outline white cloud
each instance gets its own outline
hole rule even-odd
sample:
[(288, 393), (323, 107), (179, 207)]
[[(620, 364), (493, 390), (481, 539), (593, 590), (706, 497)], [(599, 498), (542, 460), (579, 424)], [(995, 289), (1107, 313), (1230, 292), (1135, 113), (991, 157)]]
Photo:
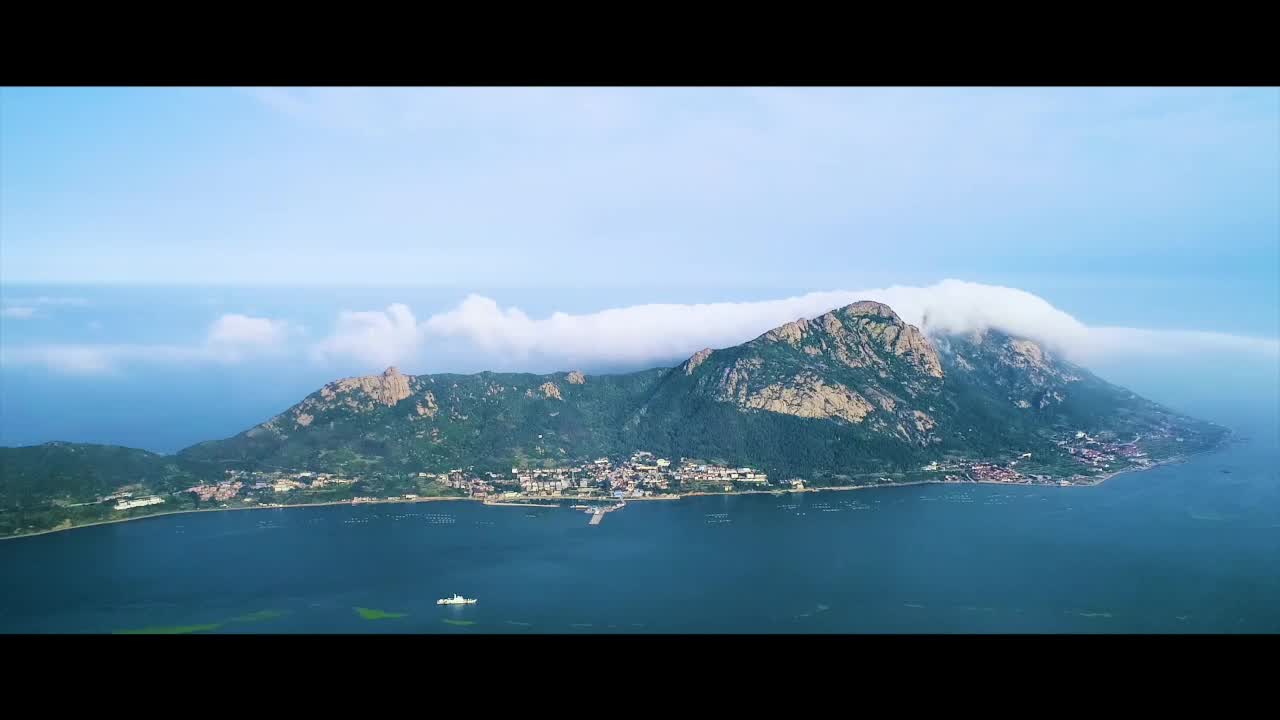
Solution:
[(821, 292), (776, 300), (734, 303), (637, 305), (578, 315), (559, 313), (535, 320), (517, 308), (502, 309), (494, 300), (473, 294), (450, 311), (432, 316), (423, 324), (427, 333), (444, 338), (461, 338), (488, 352), (556, 357), (570, 364), (598, 362), (644, 364), (684, 357), (704, 347), (720, 348), (745, 342), (781, 324), (803, 317), (810, 318), (858, 300), (876, 300), (891, 306), (906, 321), (935, 334), (965, 333), (988, 327), (1035, 340), (1082, 363), (1108, 356), (1160, 353), (1235, 351), (1280, 355), (1278, 340), (1189, 331), (1171, 331), (1087, 326), (1036, 295), (1013, 288), (947, 280), (931, 286)]
[[(1161, 330), (1087, 325), (1035, 295), (1019, 289), (950, 280), (928, 286), (828, 291), (772, 300), (694, 304), (650, 304), (613, 308), (585, 314), (554, 313), (538, 319), (515, 307), (504, 308), (491, 298), (472, 294), (455, 307), (419, 322), (407, 304), (393, 304), (381, 311), (342, 311), (330, 335), (310, 346), (311, 358), (317, 362), (356, 361), (370, 370), (422, 360), (421, 352), (429, 340), (442, 350), (453, 341), (488, 355), (473, 360), (475, 371), (513, 358), (554, 364), (564, 369), (586, 365), (647, 366), (680, 360), (705, 347), (722, 348), (742, 343), (791, 320), (816, 316), (859, 300), (876, 300), (890, 305), (903, 319), (932, 334), (956, 334), (991, 328), (1037, 341), (1083, 364), (1114, 358), (1191, 353), (1241, 353), (1280, 359), (1280, 340), (1191, 330)], [(48, 345), (0, 349), (0, 364), (37, 364), (60, 372), (103, 373), (128, 365), (151, 363), (234, 363), (290, 350), (301, 329), (282, 321), (228, 313), (210, 326), (203, 342), (187, 345)]]
[(7, 306), (0, 310), (0, 317), (15, 319), (29, 319), (35, 316), (35, 308), (26, 306)]
[(410, 308), (403, 304), (392, 304), (384, 311), (344, 311), (339, 314), (334, 332), (312, 348), (312, 357), (320, 362), (338, 358), (350, 358), (374, 366), (384, 366), (393, 365), (413, 358), (421, 347), (423, 335)]
[(46, 344), (0, 349), (0, 365), (38, 365), (57, 372), (73, 374), (111, 374), (126, 366), (145, 364), (198, 364), (211, 363), (232, 364), (256, 357), (280, 352), (286, 349), (288, 336), (295, 328), (284, 322), (235, 314), (220, 316), (209, 328), (203, 342), (189, 345), (155, 344)]
[(284, 340), (288, 327), (286, 323), (265, 318), (256, 318), (240, 314), (225, 314), (218, 319), (209, 330), (208, 343), (223, 346), (254, 346), (261, 347), (277, 345)]
[(1280, 357), (1280, 342), (1273, 339), (1200, 331), (1154, 330), (1134, 328), (1108, 327), (1091, 328), (1089, 334), (1098, 347), (1085, 356), (1113, 356), (1145, 354), (1170, 354), (1199, 352), (1248, 353), (1273, 357)]

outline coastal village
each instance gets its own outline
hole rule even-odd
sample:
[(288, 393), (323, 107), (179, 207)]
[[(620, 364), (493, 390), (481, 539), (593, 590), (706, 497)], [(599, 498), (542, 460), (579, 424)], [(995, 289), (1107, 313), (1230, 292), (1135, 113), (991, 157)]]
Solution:
[[(619, 464), (605, 457), (577, 465), (549, 468), (512, 468), (509, 474), (489, 472), (481, 474), (459, 469), (438, 473), (418, 472), (415, 479), (421, 485), (453, 491), (444, 496), (464, 497), (493, 502), (527, 499), (638, 499), (675, 499), (677, 488), (725, 491), (765, 487), (769, 484), (767, 474), (752, 468), (683, 460), (678, 464), (641, 450)], [(184, 491), (195, 495), (203, 502), (226, 502), (237, 498), (252, 503), (257, 495), (269, 506), (273, 495), (355, 484), (359, 478), (312, 472), (227, 470), (225, 481), (193, 486)], [(356, 504), (385, 500), (424, 500), (429, 497), (416, 492), (389, 497), (355, 496), (349, 501)]]
[[(623, 501), (634, 499), (673, 499), (692, 494), (821, 490), (800, 477), (778, 481), (752, 467), (684, 458), (674, 460), (639, 450), (621, 461), (605, 457), (573, 465), (537, 468), (511, 467), (509, 474), (458, 469), (438, 473), (418, 472), (410, 479), (419, 492), (377, 495), (351, 495), (336, 501), (332, 492), (361, 482), (361, 477), (337, 473), (279, 470), (268, 471), (226, 470), (223, 480), (198, 484), (172, 494), (187, 494), (218, 507), (280, 507), (312, 501), (363, 503), (468, 498), (494, 504), (558, 501)], [(906, 482), (987, 483), (1070, 486), (1095, 484), (1102, 478), (1125, 469), (1142, 469), (1153, 464), (1139, 443), (1141, 436), (1125, 442), (1093, 437), (1083, 431), (1076, 431), (1054, 442), (1080, 470), (1067, 476), (1034, 473), (1032, 452), (1022, 453), (1003, 462), (983, 461), (932, 462), (911, 474)], [(124, 511), (166, 504), (166, 496), (120, 491), (82, 505), (110, 503), (113, 510)], [(1173, 444), (1182, 440), (1170, 431), (1152, 434), (1148, 440)], [(880, 477), (839, 487), (892, 484), (903, 481)]]

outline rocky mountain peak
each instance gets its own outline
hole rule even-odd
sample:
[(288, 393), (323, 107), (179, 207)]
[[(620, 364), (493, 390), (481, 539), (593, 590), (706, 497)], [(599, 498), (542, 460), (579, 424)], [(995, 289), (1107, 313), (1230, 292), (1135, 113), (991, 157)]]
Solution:
[(886, 318), (898, 322), (902, 322), (900, 318), (895, 311), (887, 305), (874, 301), (859, 301), (842, 308), (842, 312), (851, 316), (876, 316)]
[(377, 404), (392, 406), (411, 395), (409, 376), (401, 374), (395, 366), (387, 368), (381, 375), (347, 378), (327, 385), (319, 391), (323, 401), (332, 401), (340, 399), (342, 403), (354, 409), (363, 410), (370, 410)]
[(809, 320), (803, 318), (783, 325), (764, 334), (759, 340), (765, 343), (784, 343), (800, 349), (811, 356), (827, 356), (848, 367), (885, 367), (887, 355), (901, 357), (913, 365), (921, 372), (935, 378), (943, 378), (943, 369), (936, 350), (919, 329), (903, 321), (889, 306), (873, 301), (860, 301)]
[(765, 334), (765, 338), (771, 342), (786, 342), (790, 344), (795, 345), (805, 338), (808, 332), (810, 321), (804, 318), (801, 318), (794, 321), (787, 323), (772, 330)]

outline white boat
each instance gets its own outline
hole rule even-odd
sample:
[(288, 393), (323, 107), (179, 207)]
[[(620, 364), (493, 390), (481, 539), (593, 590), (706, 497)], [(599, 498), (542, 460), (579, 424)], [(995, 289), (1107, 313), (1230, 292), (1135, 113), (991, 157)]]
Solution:
[(437, 600), (437, 605), (452, 605), (473, 604), (477, 603), (477, 599), (469, 599), (455, 593), (451, 598), (443, 598)]

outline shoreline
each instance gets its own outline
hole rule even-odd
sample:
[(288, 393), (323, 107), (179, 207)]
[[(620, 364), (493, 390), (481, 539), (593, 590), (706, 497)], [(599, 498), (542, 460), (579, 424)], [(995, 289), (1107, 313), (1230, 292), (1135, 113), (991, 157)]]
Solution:
[[(983, 484), (1004, 486), (1064, 488), (1073, 487), (1096, 487), (1119, 475), (1146, 471), (1165, 466), (1185, 462), (1194, 457), (1219, 450), (1223, 447), (1219, 446), (1153, 463), (1145, 467), (1128, 468), (1101, 476), (1092, 482), (1063, 485), (1056, 483), (1007, 482), (992, 480), (966, 480), (959, 482), (949, 482), (945, 480), (920, 480), (896, 483), (845, 486), (807, 487), (803, 489), (749, 490), (726, 492), (693, 492), (675, 495), (621, 498), (625, 501), (672, 501), (695, 497), (729, 496), (759, 494), (773, 495), (864, 490), (927, 485), (951, 485)], [(4, 536), (0, 541), (21, 539), (97, 526), (137, 521), (166, 516), (197, 513), (257, 510), (277, 510), (294, 508), (345, 505), (402, 504), (448, 501), (465, 501), (478, 502), (485, 506), (560, 507), (563, 501), (588, 500), (619, 500), (611, 497), (563, 496), (559, 498), (545, 498), (555, 504), (538, 504), (531, 502), (497, 502), (469, 497), (424, 497), (411, 499), (399, 498), (377, 499), (355, 503), (349, 500), (325, 502), (177, 510), (48, 529), (27, 533)]]
[(381, 499), (353, 504), (350, 500), (278, 505), (262, 505), (216, 508), (209, 508), (167, 511), (137, 516), (98, 521), (65, 527), (58, 527), (27, 533), (3, 536), (0, 541), (13, 540), (97, 526), (144, 520), (166, 516), (200, 513), (263, 510), (278, 510), (305, 507), (317, 507), (343, 505), (360, 505), (401, 503), (406, 504), (424, 502), (473, 500), (468, 497), (433, 497), (410, 499)]

